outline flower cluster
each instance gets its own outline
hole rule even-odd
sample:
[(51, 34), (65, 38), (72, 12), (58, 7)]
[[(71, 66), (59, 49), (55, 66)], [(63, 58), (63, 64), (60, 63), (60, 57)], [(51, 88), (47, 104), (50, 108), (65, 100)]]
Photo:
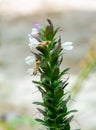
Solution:
[[(40, 34), (42, 30), (41, 25), (40, 24), (36, 24), (35, 24), (33, 29), (32, 27), (32, 30), (31, 34), (28, 34), (29, 40), (29, 44), (28, 45), (30, 48), (32, 52), (32, 55), (25, 58), (25, 63), (31, 66), (32, 68), (30, 68), (28, 69), (28, 73), (31, 77), (32, 75), (33, 74), (38, 73), (36, 72), (35, 73), (32, 71), (35, 71), (36, 71), (35, 69), (36, 69), (36, 66), (37, 65), (37, 70), (38, 70), (39, 67), (40, 66), (35, 63), (37, 62), (35, 61), (39, 59), (36, 57), (36, 52), (35, 54), (36, 50), (38, 53), (38, 49), (37, 48), (41, 46), (42, 48), (42, 46), (46, 46), (48, 44), (52, 42), (48, 41), (45, 41), (47, 40), (43, 41), (40, 39)], [(73, 43), (71, 42), (64, 42), (66, 43), (62, 43), (61, 46), (62, 50), (62, 54), (67, 50), (68, 51), (73, 49)], [(35, 65), (34, 70), (32, 69), (33, 67), (33, 65), (34, 67)]]

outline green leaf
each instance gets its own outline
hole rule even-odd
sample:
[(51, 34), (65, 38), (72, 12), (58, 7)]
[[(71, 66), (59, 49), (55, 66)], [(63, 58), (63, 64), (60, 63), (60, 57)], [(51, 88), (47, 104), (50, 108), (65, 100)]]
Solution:
[(44, 123), (44, 120), (38, 119), (39, 118), (35, 119), (37, 121), (41, 123)]
[(53, 103), (50, 103), (49, 101), (45, 101), (47, 102), (44, 102), (45, 107), (49, 110), (55, 112), (57, 108), (55, 107)]
[(42, 85), (41, 84), (41, 82), (35, 81), (33, 80), (32, 82), (36, 84)]
[(57, 44), (54, 50), (54, 51), (58, 52), (58, 55), (60, 53), (62, 49), (61, 46), (61, 42), (57, 42)]
[[(45, 55), (47, 52), (45, 53), (46, 48), (47, 47), (43, 46), (40, 45), (35, 48), (41, 52), (41, 53)], [(42, 44), (42, 43), (41, 42), (41, 44)]]
[(43, 89), (39, 86), (37, 86), (39, 90), (42, 94), (43, 97), (46, 93), (44, 89)]
[(46, 29), (45, 28), (41, 29), (41, 30), (39, 34), (39, 36), (42, 42), (45, 41), (46, 41), (45, 32), (46, 34)]
[(47, 21), (49, 24), (49, 25), (53, 27), (53, 24), (50, 19), (47, 19)]
[(33, 102), (33, 104), (40, 105), (40, 106), (44, 106), (44, 103), (40, 102)]
[(56, 116), (56, 121), (59, 122), (66, 116), (66, 113), (61, 113), (59, 114), (58, 114), (57, 118)]
[(70, 123), (74, 116), (73, 114), (71, 117), (67, 118), (67, 122)]
[(54, 32), (54, 36), (55, 36), (60, 28), (59, 26)]
[(67, 99), (63, 102), (66, 102), (63, 104), (67, 104), (71, 98), (71, 95), (69, 95)]
[(66, 100), (62, 101), (61, 105), (62, 107), (66, 106), (66, 105), (69, 101), (71, 98), (71, 96), (69, 95)]
[(59, 59), (58, 64), (60, 66), (63, 60), (63, 57), (60, 57), (60, 61)]
[(47, 19), (47, 20), (49, 24), (46, 28), (46, 34), (45, 32), (46, 40), (48, 40), (52, 41), (52, 40), (54, 37), (54, 29), (53, 24), (50, 19)]
[(66, 126), (62, 129), (69, 130), (70, 130), (70, 124), (68, 123), (66, 123)]
[(46, 115), (46, 112), (39, 108), (36, 109), (44, 116)]
[(49, 62), (46, 60), (48, 59), (44, 60), (43, 60), (41, 64), (42, 71), (48, 76), (50, 76), (51, 70)]
[(50, 96), (48, 96), (47, 92), (46, 95), (43, 96), (44, 103), (46, 103), (46, 102), (51, 104), (53, 100)]
[(62, 85), (62, 89), (63, 89), (70, 83), (64, 83), (66, 84)]
[(74, 112), (77, 112), (77, 110), (71, 110), (66, 113), (67, 115)]
[(47, 91), (45, 92), (49, 91), (53, 91), (54, 88), (51, 86), (50, 82), (47, 78), (43, 78), (42, 81), (42, 87)]
[(56, 80), (54, 81), (53, 82), (53, 86), (54, 88), (58, 87), (61, 83), (60, 81)]
[(53, 99), (56, 105), (57, 104), (58, 105), (59, 100), (62, 98), (63, 94), (63, 90), (60, 88), (56, 88), (54, 92), (54, 99)]
[(61, 72), (59, 76), (61, 77), (62, 76), (65, 74), (67, 73), (65, 72), (68, 72), (70, 68), (67, 68), (65, 69)]
[(59, 68), (57, 66), (53, 71), (52, 76), (51, 74), (51, 79), (52, 83), (54, 80), (58, 80), (59, 75), (58, 77), (59, 73)]
[[(76, 112), (78, 111), (76, 110), (70, 110), (70, 111), (58, 114), (57, 118), (56, 119), (57, 121), (61, 120), (65, 117), (71, 113)], [(69, 120), (69, 119), (68, 118), (68, 120)]]

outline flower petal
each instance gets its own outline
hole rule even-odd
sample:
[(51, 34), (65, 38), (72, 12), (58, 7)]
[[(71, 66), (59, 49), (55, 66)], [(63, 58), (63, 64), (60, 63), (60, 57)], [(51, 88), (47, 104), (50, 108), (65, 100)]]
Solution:
[(32, 28), (31, 36), (32, 35), (37, 35), (39, 33), (37, 28)]
[(73, 48), (73, 46), (64, 46), (63, 49), (68, 50), (72, 50)]
[(31, 68), (29, 68), (27, 72), (31, 77), (33, 73), (33, 69)]
[(35, 45), (41, 44), (34, 38), (30, 38), (29, 36), (29, 42), (32, 44), (37, 44)]
[(25, 58), (25, 63), (29, 65), (33, 65), (34, 64), (36, 60), (34, 56), (29, 56)]
[(62, 48), (65, 50), (72, 50), (73, 48), (72, 44), (74, 43), (71, 42), (66, 42), (62, 44)]
[(63, 45), (72, 45), (74, 43), (70, 42), (67, 42), (63, 43)]
[(40, 43), (34, 38), (29, 38), (29, 42), (31, 43), (28, 44), (31, 49), (32, 49), (39, 45)]
[(34, 26), (36, 29), (40, 29), (41, 27), (41, 25), (37, 23), (35, 23)]

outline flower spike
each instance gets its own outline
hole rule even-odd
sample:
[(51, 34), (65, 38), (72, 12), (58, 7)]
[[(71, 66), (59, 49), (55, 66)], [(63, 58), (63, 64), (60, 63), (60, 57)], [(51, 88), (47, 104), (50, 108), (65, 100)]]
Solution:
[[(38, 110), (42, 115), (43, 117), (35, 120), (39, 122), (45, 126), (46, 130), (70, 130), (71, 128), (70, 123), (73, 118), (73, 115), (70, 113), (76, 112), (76, 110), (68, 110), (67, 103), (70, 101), (71, 97), (70, 95), (66, 93), (65, 86), (66, 88), (69, 83), (68, 82), (69, 76), (65, 79), (62, 77), (67, 74), (68, 74), (69, 68), (64, 68), (61, 72), (60, 66), (63, 60), (63, 55), (65, 50), (72, 50), (73, 48), (73, 43), (71, 42), (67, 42), (63, 43), (61, 42), (61, 38), (60, 36), (58, 41), (57, 33), (59, 28), (55, 29), (54, 28), (53, 24), (50, 19), (47, 19), (48, 24), (47, 26), (43, 28), (40, 28), (39, 29), (38, 24), (34, 26), (37, 28), (33, 28), (32, 31), (31, 35), (29, 35), (29, 42), (30, 42), (29, 46), (31, 47), (31, 51), (33, 55), (35, 58), (35, 62), (34, 69), (30, 68), (29, 70), (28, 68), (28, 72), (31, 76), (37, 74), (38, 71), (40, 75), (40, 80), (38, 81), (33, 81), (34, 85), (35, 83), (42, 96), (42, 102), (34, 102), (34, 104), (36, 104), (42, 107), (42, 109), (37, 108), (39, 109)], [(26, 63), (30, 65), (30, 67), (33, 63), (34, 59), (32, 59), (32, 56), (30, 56), (25, 59)], [(35, 51), (33, 50), (35, 47)]]

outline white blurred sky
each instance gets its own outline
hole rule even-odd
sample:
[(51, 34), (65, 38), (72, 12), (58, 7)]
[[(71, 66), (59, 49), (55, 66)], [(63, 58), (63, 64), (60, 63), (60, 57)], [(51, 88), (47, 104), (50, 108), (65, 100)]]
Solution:
[(39, 10), (40, 12), (40, 10), (43, 11), (60, 11), (68, 9), (75, 10), (73, 9), (80, 10), (96, 10), (96, 0), (0, 0), (0, 12), (3, 13), (7, 13), (11, 14), (12, 13), (17, 13), (26, 14), (31, 12), (32, 13), (33, 13)]

